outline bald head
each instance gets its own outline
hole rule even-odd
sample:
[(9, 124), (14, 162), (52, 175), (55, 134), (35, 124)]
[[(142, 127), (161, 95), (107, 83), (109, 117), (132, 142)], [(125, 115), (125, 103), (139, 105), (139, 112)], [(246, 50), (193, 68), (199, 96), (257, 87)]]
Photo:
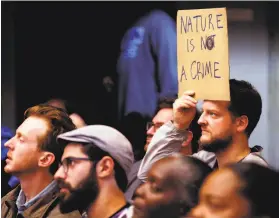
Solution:
[(138, 188), (136, 192), (136, 197), (134, 201), (135, 211), (140, 215), (134, 217), (173, 217), (171, 218), (179, 217), (186, 214), (191, 208), (197, 204), (198, 200), (198, 192), (201, 185), (206, 176), (211, 172), (211, 168), (206, 164), (192, 157), (186, 157), (180, 154), (175, 154), (177, 155), (164, 158), (156, 162), (149, 171), (147, 177), (147, 182)]

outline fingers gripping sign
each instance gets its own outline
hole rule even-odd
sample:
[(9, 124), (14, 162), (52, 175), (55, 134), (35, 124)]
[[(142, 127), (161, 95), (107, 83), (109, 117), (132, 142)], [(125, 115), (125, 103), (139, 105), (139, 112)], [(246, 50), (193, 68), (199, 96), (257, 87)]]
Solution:
[(177, 129), (184, 129), (188, 128), (195, 116), (196, 112), (197, 99), (196, 101), (194, 98), (195, 92), (190, 90), (189, 91), (185, 91), (181, 97), (177, 99), (176, 100), (173, 105), (173, 118), (174, 124)]

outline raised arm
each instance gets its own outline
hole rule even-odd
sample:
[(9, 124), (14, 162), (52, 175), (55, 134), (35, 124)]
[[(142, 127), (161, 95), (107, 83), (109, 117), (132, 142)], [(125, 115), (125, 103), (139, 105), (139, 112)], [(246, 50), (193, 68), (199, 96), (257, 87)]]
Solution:
[(169, 121), (160, 128), (157, 131), (153, 137), (149, 145), (146, 153), (143, 159), (138, 172), (138, 177), (141, 181), (145, 182), (147, 177), (147, 172), (155, 162), (174, 153), (180, 151), (182, 143), (186, 138), (187, 134), (187, 130), (190, 124), (194, 118), (196, 111), (196, 105), (197, 101), (193, 98), (194, 92), (192, 91), (187, 91), (183, 96), (177, 99), (173, 105), (173, 121)]

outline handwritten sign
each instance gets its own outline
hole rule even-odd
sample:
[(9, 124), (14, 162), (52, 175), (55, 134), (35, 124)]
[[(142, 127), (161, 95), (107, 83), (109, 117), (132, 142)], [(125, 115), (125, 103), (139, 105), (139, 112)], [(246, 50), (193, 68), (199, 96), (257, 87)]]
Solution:
[(227, 19), (226, 8), (217, 8), (213, 9), (183, 10), (179, 10), (177, 14), (177, 50), (179, 89), (179, 97), (187, 90), (195, 90), (195, 99), (220, 100), (230, 100), (229, 77), (229, 67), (228, 40)]

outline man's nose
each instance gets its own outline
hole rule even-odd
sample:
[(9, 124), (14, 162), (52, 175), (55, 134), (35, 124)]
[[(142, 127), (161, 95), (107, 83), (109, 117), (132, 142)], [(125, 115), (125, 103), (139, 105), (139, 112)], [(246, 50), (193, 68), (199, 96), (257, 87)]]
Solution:
[(143, 183), (143, 184), (139, 186), (136, 190), (134, 198), (135, 197), (137, 196), (138, 197), (142, 197), (140, 198), (144, 197), (145, 193), (145, 188), (147, 184), (148, 183)]
[(203, 112), (198, 120), (198, 124), (201, 125), (201, 126), (206, 124), (205, 116)]
[(152, 135), (153, 136), (155, 132), (155, 130), (154, 125), (150, 127), (147, 131), (147, 135)]
[(4, 145), (6, 147), (11, 149), (14, 147), (12, 145), (14, 144), (12, 142), (13, 138), (9, 139)]
[(57, 180), (64, 180), (66, 178), (66, 174), (63, 168), (63, 166), (60, 166), (56, 172), (54, 176), (54, 179)]

